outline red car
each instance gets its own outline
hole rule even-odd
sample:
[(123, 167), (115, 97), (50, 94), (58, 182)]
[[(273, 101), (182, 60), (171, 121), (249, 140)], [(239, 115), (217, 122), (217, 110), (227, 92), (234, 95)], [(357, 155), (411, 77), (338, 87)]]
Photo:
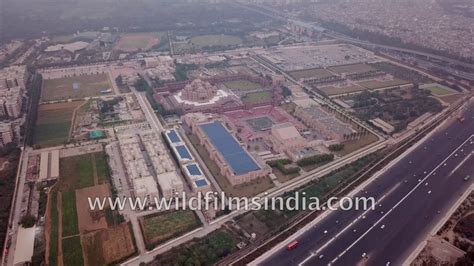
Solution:
[(296, 240), (295, 240), (287, 245), (287, 250), (289, 251), (294, 249), (298, 246), (299, 242)]

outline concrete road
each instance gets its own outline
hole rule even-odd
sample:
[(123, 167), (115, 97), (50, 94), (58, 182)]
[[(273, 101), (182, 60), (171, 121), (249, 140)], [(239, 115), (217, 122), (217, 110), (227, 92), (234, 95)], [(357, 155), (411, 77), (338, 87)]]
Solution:
[[(273, 249), (254, 262), (255, 264), (270, 265), (353, 265), (359, 263), (366, 265), (400, 265), (410, 254), (448, 210), (453, 203), (469, 188), (474, 180), (464, 181), (465, 175), (474, 175), (474, 104), (465, 111), (465, 120), (462, 124), (453, 117), (436, 132), (427, 138), (407, 155), (379, 176), (356, 196), (376, 197), (377, 203), (375, 210), (332, 211), (320, 221), (309, 228)], [(298, 247), (291, 251), (286, 251), (286, 244), (296, 239), (300, 242)]]

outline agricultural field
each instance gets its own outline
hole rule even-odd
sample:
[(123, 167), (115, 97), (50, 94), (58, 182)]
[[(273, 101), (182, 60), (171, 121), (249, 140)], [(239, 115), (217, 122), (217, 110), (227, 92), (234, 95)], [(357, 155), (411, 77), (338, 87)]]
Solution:
[(403, 80), (395, 78), (396, 79), (388, 80), (371, 80), (359, 82), (357, 84), (364, 87), (368, 89), (378, 89), (392, 87), (410, 84), (410, 82)]
[(74, 110), (84, 103), (81, 101), (73, 101), (75, 102), (60, 103), (40, 105), (38, 109), (38, 115), (34, 131), (34, 136), (33, 141), (35, 145), (44, 146), (52, 146), (64, 144), (68, 140), (73, 118)]
[[(49, 219), (50, 227), (46, 226), (46, 232), (49, 245), (48, 259), (51, 265), (93, 265), (99, 265), (87, 263), (93, 258), (104, 258), (105, 264), (123, 260), (135, 252), (135, 245), (128, 224), (120, 222), (113, 224), (109, 224), (106, 210), (100, 210), (92, 211), (88, 209), (87, 198), (111, 196), (109, 183), (99, 184), (99, 176), (108, 174), (104, 151), (91, 154), (86, 154), (77, 156), (60, 158), (60, 178), (53, 188), (49, 200)], [(90, 248), (91, 243), (87, 242), (89, 234), (104, 240), (96, 243), (105, 247), (100, 249), (94, 248), (92, 252)], [(98, 256), (100, 252), (103, 257)]]
[(242, 97), (242, 101), (246, 104), (252, 105), (257, 104), (269, 102), (272, 100), (272, 93), (268, 91), (264, 91), (260, 92), (255, 92), (249, 93)]
[(170, 239), (176, 237), (199, 227), (201, 224), (196, 214), (190, 210), (182, 210), (171, 212), (154, 214), (143, 217), (140, 221), (143, 234), (148, 247), (153, 247), (165, 242)]
[(335, 75), (329, 71), (325, 69), (319, 68), (315, 68), (317, 69), (310, 69), (293, 71), (289, 72), (289, 76), (290, 75), (297, 80), (301, 79), (312, 78), (324, 78), (329, 77)]
[(108, 74), (103, 73), (101, 74), (96, 74), (61, 78), (57, 79), (47, 79), (43, 80), (43, 86), (41, 92), (41, 102), (60, 101), (64, 101), (70, 99), (81, 99), (100, 95), (101, 91), (111, 89), (112, 87)]
[(164, 36), (164, 33), (126, 33), (122, 35), (113, 49), (125, 52), (130, 52), (147, 51), (153, 48), (154, 46), (159, 44), (161, 40)]
[(62, 242), (63, 252), (63, 261), (64, 265), (83, 265), (84, 263), (84, 259), (82, 253), (82, 248), (80, 236), (76, 235), (77, 236), (72, 236), (67, 238), (63, 238)]
[(329, 67), (329, 70), (338, 74), (351, 73), (362, 73), (370, 71), (377, 70), (369, 65), (365, 64), (360, 63), (362, 64), (357, 64), (343, 65), (339, 66)]
[(237, 250), (236, 244), (238, 242), (230, 232), (224, 229), (219, 229), (200, 239), (195, 239), (180, 246), (174, 248), (169, 251), (159, 255), (156, 258), (150, 265), (152, 266), (167, 265), (213, 265), (221, 259)]
[(123, 223), (123, 224), (109, 228), (108, 230), (100, 230), (85, 234), (84, 237), (83, 243), (85, 258), (89, 265), (113, 265), (135, 254), (136, 252), (136, 248), (134, 244), (134, 237), (129, 223)]
[(245, 80), (236, 80), (232, 81), (226, 82), (224, 84), (228, 89), (233, 90), (242, 91), (251, 90), (255, 90), (261, 88), (260, 84), (251, 81)]

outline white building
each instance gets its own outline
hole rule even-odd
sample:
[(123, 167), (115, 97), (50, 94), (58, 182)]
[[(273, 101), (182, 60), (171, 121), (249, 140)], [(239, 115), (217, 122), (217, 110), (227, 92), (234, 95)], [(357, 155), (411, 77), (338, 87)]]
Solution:
[(158, 175), (157, 174), (157, 179), (162, 193), (162, 197), (167, 198), (169, 198), (177, 196), (181, 196), (184, 190), (183, 181), (182, 183), (181, 179), (178, 174), (174, 171), (175, 172), (169, 172)]
[(141, 198), (142, 199), (147, 198), (149, 204), (153, 204), (154, 203), (154, 199), (159, 197), (159, 192), (154, 179), (152, 176), (148, 176), (140, 178), (134, 179), (133, 179), (132, 183), (134, 191), (135, 197)]

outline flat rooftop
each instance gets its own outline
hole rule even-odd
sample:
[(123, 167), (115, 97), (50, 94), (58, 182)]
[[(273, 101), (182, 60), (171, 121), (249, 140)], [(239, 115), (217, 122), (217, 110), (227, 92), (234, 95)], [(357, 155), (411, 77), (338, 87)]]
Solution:
[(260, 168), (250, 155), (245, 151), (235, 139), (224, 127), (220, 122), (212, 122), (214, 123), (201, 124), (200, 126), (218, 152), (222, 155), (227, 163), (231, 168), (235, 175), (240, 175), (248, 173), (254, 171), (261, 169)]

